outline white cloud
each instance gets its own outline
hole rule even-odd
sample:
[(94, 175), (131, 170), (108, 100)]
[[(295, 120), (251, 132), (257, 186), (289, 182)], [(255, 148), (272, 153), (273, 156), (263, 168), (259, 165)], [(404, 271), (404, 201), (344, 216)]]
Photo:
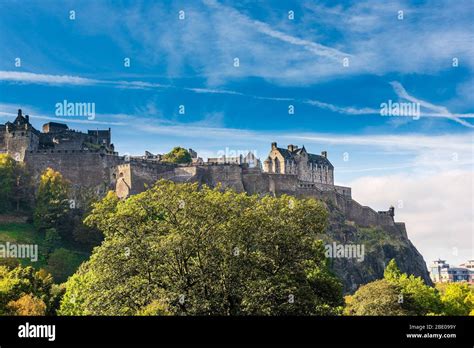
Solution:
[(399, 97), (414, 103), (418, 103), (422, 107), (427, 109), (431, 112), (424, 112), (419, 116), (430, 117), (443, 117), (451, 119), (469, 128), (474, 128), (474, 125), (466, 121), (461, 119), (460, 117), (467, 118), (474, 118), (474, 114), (470, 113), (460, 114), (454, 114), (449, 111), (446, 107), (442, 106), (435, 105), (429, 102), (420, 99), (410, 95), (400, 83), (396, 81), (392, 81), (391, 84), (394, 90)]
[(351, 55), (330, 47), (323, 45), (319, 43), (299, 38), (274, 29), (267, 24), (257, 20), (254, 20), (246, 16), (231, 8), (221, 5), (217, 0), (205, 0), (204, 3), (213, 8), (225, 13), (226, 18), (232, 17), (232, 22), (238, 21), (237, 22), (270, 37), (295, 46), (299, 46), (318, 56), (332, 59), (342, 64), (342, 59), (346, 57), (350, 57)]
[(59, 75), (41, 74), (26, 72), (4, 71), (0, 71), (0, 80), (5, 81), (25, 83), (41, 84), (62, 85), (76, 85), (87, 86), (94, 85), (101, 82), (99, 80), (67, 75)]
[[(91, 79), (78, 76), (41, 74), (25, 72), (4, 71), (0, 71), (0, 81), (53, 85), (74, 85), (83, 86), (98, 85), (132, 89), (144, 89), (151, 90), (159, 88), (162, 89), (176, 89), (201, 94), (222, 94), (271, 101), (282, 101), (307, 104), (322, 109), (348, 115), (380, 115), (380, 109), (368, 107), (361, 107), (341, 106), (317, 100), (292, 98), (290, 97), (266, 97), (247, 94), (236, 91), (220, 89), (181, 87), (170, 85), (134, 80), (130, 81), (118, 80), (105, 80)], [(451, 113), (446, 107), (438, 106), (412, 96), (411, 96), (399, 82), (394, 81), (390, 83), (397, 95), (401, 98), (419, 104), (431, 112), (421, 112), (420, 116), (425, 117), (437, 117), (448, 118), (470, 128), (474, 128), (474, 125), (460, 118), (474, 118), (474, 114), (470, 113)], [(399, 117), (408, 117), (402, 115)]]
[[(452, 170), (448, 169), (428, 176), (418, 176), (406, 174), (389, 175), (380, 177), (368, 176), (359, 178), (349, 183), (352, 188), (353, 198), (362, 204), (370, 206), (375, 209), (386, 210), (390, 204), (396, 207), (396, 221), (401, 221), (406, 223), (409, 238), (423, 255), (427, 263), (439, 257), (446, 259), (455, 265), (474, 257), (474, 225), (473, 202), (474, 197), (473, 176), (473, 170)], [(400, 203), (404, 207), (398, 207)]]

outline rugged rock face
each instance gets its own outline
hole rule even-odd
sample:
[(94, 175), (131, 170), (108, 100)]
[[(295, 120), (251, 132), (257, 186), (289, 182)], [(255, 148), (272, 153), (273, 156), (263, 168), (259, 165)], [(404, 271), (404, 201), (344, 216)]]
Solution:
[(343, 283), (345, 293), (354, 293), (359, 286), (383, 277), (385, 267), (391, 259), (395, 259), (401, 271), (405, 273), (421, 277), (427, 284), (432, 285), (423, 257), (409, 240), (404, 229), (404, 225), (399, 226), (375, 225), (368, 227), (362, 227), (347, 219), (338, 207), (328, 203), (328, 209), (330, 213), (329, 224), (327, 231), (327, 235), (322, 237), (325, 243), (332, 245), (357, 245), (364, 248), (363, 260), (359, 258), (336, 257), (330, 258), (333, 269)]

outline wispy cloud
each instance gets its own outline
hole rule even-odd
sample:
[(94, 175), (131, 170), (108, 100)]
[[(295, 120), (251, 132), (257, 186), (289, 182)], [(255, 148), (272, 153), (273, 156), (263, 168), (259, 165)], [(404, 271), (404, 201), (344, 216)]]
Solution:
[(435, 105), (429, 102), (420, 99), (410, 95), (400, 83), (396, 81), (392, 81), (391, 84), (399, 98), (407, 100), (411, 102), (420, 104), (420, 106), (428, 110), (430, 112), (425, 112), (419, 116), (432, 117), (443, 117), (451, 119), (465, 126), (470, 128), (474, 128), (474, 125), (460, 118), (474, 118), (474, 114), (472, 113), (458, 114), (460, 113), (455, 114), (451, 113), (446, 107), (442, 106)]
[(260, 21), (252, 19), (240, 13), (236, 9), (221, 5), (217, 0), (204, 0), (204, 3), (213, 8), (221, 12), (225, 12), (226, 17), (232, 16), (235, 19), (242, 24), (247, 24), (252, 29), (272, 38), (294, 46), (298, 46), (318, 56), (332, 59), (342, 64), (342, 59), (346, 57), (351, 57), (352, 55), (322, 44), (293, 36), (288, 34), (274, 29), (269, 25)]
[(64, 85), (71, 85), (88, 86), (97, 84), (102, 82), (101, 81), (94, 79), (85, 78), (77, 76), (64, 75), (60, 75), (42, 74), (27, 72), (4, 71), (0, 71), (0, 80), (4, 81), (13, 82), (36, 84)]
[[(380, 109), (369, 107), (363, 107), (341, 106), (317, 100), (286, 97), (271, 97), (254, 95), (226, 89), (187, 87), (174, 86), (169, 84), (164, 84), (135, 80), (130, 81), (120, 80), (108, 80), (92, 79), (78, 76), (68, 75), (58, 75), (40, 74), (28, 72), (0, 71), (0, 81), (19, 83), (58, 85), (86, 86), (97, 85), (107, 87), (154, 90), (157, 89), (175, 89), (200, 94), (211, 94), (226, 95), (244, 97), (261, 100), (298, 103), (310, 105), (318, 108), (346, 115), (380, 115)], [(399, 98), (415, 103), (419, 103), (426, 111), (422, 110), (420, 116), (425, 117), (435, 117), (447, 118), (470, 128), (474, 128), (474, 125), (461, 118), (474, 118), (474, 113), (451, 113), (446, 107), (435, 105), (429, 102), (415, 97), (409, 94), (403, 86), (397, 81), (389, 82)], [(406, 117), (403, 114), (399, 117)]]

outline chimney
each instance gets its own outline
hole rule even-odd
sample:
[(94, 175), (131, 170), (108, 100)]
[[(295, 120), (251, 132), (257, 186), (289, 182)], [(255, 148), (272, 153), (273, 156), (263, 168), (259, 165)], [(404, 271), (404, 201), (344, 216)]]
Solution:
[(390, 206), (389, 211), (388, 209), (389, 214), (393, 219), (394, 217), (394, 212), (395, 208), (392, 206)]
[(288, 149), (291, 153), (292, 152), (298, 149), (298, 146), (291, 144), (289, 146), (288, 144)]
[(272, 150), (276, 149), (277, 147), (277, 143), (276, 142), (272, 142), (271, 145)]
[(27, 123), (29, 123), (29, 115), (26, 115), (25, 118)]
[(321, 157), (322, 156), (326, 158), (327, 158), (327, 151), (322, 151), (321, 153)]
[(18, 116), (22, 116), (22, 110), (20, 109), (18, 109)]

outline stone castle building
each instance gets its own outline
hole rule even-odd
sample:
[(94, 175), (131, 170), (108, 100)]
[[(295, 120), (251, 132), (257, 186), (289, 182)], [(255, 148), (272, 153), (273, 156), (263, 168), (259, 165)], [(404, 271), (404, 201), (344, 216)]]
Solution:
[(191, 149), (192, 163), (186, 165), (163, 162), (161, 156), (146, 152), (144, 156), (121, 156), (115, 151), (111, 139), (111, 130), (90, 130), (86, 133), (70, 130), (66, 124), (51, 122), (44, 124), (41, 132), (32, 126), (28, 116), (19, 111), (15, 120), (0, 126), (0, 153), (7, 153), (17, 160), (26, 164), (36, 181), (39, 182), (39, 176), (49, 167), (59, 172), (71, 183), (73, 199), (78, 199), (78, 192), (84, 189), (93, 190), (99, 195), (103, 195), (109, 190), (115, 190), (118, 196), (123, 198), (143, 191), (160, 179), (166, 179), (177, 182), (195, 182), (213, 187), (219, 184), (224, 188), (231, 188), (238, 192), (263, 195), (268, 194), (276, 195), (287, 194), (299, 197), (312, 197), (329, 201), (338, 206), (348, 219), (361, 226), (383, 225), (387, 229), (406, 236), (404, 223), (394, 222), (394, 210), (377, 212), (369, 207), (363, 206), (352, 199), (350, 187), (334, 185), (334, 167), (329, 160), (325, 150), (319, 155), (309, 153), (306, 149), (291, 145), (286, 148), (279, 148), (276, 143), (272, 143), (268, 156), (261, 167), (259, 159), (254, 154), (221, 160), (211, 158), (207, 164)]
[(51, 122), (44, 124), (41, 132), (35, 129), (29, 121), (29, 115), (23, 115), (20, 108), (17, 116), (13, 122), (8, 122), (4, 125), (0, 125), (0, 152), (8, 153), (18, 161), (25, 161), (25, 155), (29, 152), (35, 152), (43, 150), (69, 151), (76, 150), (103, 150), (104, 152), (114, 154), (114, 147), (111, 143), (111, 130), (90, 130), (86, 133), (79, 132), (69, 129), (66, 124)]
[(283, 174), (291, 174), (296, 175), (300, 181), (305, 182), (334, 185), (334, 168), (328, 159), (326, 151), (321, 152), (321, 155), (310, 154), (306, 151), (305, 147), (299, 148), (295, 145), (288, 145), (287, 149), (278, 147), (275, 141), (271, 146), (271, 150), (268, 157), (264, 163), (264, 171), (268, 173)]
[(224, 155), (219, 157), (213, 158), (208, 158), (207, 163), (210, 164), (230, 164), (245, 165), (251, 168), (261, 168), (261, 163), (260, 161), (253, 152), (249, 151), (245, 156), (241, 154), (237, 156), (226, 156)]

